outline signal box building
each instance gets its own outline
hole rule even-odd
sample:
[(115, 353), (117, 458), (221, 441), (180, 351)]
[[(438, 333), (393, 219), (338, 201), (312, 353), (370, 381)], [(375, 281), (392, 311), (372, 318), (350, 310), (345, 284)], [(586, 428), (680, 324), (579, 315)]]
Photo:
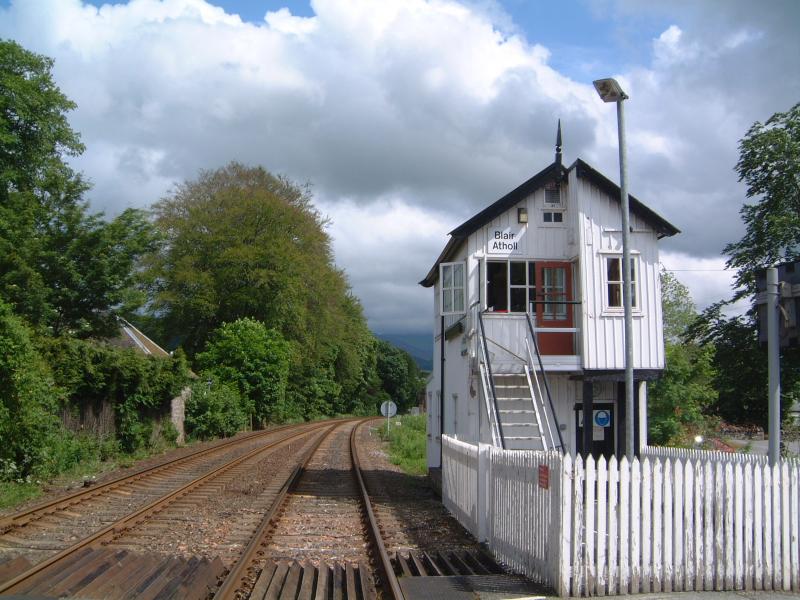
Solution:
[[(434, 370), (426, 388), (429, 469), (440, 467), (442, 432), (470, 442), (484, 442), (511, 449), (560, 449), (569, 453), (623, 454), (625, 449), (624, 338), (620, 188), (580, 158), (568, 167), (562, 165), (559, 132), (555, 162), (450, 232), (450, 239), (420, 285), (434, 289)], [(665, 365), (659, 270), (658, 240), (680, 230), (630, 195), (635, 401), (635, 446), (640, 449), (646, 442), (646, 408), (647, 382), (658, 377)]]

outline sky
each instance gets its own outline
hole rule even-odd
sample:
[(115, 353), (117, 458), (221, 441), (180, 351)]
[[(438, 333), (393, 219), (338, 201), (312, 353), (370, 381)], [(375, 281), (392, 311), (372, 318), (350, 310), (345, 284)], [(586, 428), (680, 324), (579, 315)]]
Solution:
[(730, 296), (732, 274), (724, 270), (723, 247), (743, 235), (739, 212), (747, 193), (737, 177), (738, 142), (752, 125), (800, 102), (800, 3), (795, 0), (673, 0), (665, 4), (639, 0), (574, 0), (555, 3), (535, 0), (314, 0), (305, 3), (276, 0), (135, 0), (113, 3), (79, 0), (0, 0), (0, 35), (55, 59), (55, 82), (79, 107), (68, 116), (87, 149), (71, 163), (94, 183), (88, 197), (94, 209), (113, 215), (128, 207), (146, 207), (168, 194), (173, 185), (233, 161), (259, 166), (312, 186), (315, 204), (328, 218), (337, 265), (344, 269), (376, 333), (430, 333), (433, 313), (432, 291), (418, 285), (446, 243), (448, 232), (553, 161), (556, 122), (562, 120), (565, 164), (580, 157), (618, 182), (616, 111), (598, 98), (591, 81), (615, 76), (630, 97), (626, 104), (630, 192), (683, 231), (661, 243), (661, 263), (689, 287), (699, 308)]

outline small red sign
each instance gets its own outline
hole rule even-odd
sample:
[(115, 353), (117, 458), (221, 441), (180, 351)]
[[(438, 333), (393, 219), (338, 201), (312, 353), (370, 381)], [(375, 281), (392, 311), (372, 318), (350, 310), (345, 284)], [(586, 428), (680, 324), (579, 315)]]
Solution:
[(538, 486), (544, 489), (549, 489), (549, 467), (546, 465), (538, 465)]

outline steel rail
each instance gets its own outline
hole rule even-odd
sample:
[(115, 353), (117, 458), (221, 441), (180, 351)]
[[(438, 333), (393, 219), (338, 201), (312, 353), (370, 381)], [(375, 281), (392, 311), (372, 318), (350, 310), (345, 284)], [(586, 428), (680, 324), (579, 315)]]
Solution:
[(252, 565), (257, 557), (273, 519), (278, 513), (287, 495), (296, 485), (319, 446), (328, 438), (336, 427), (332, 428), (323, 436), (308, 450), (303, 459), (293, 470), (280, 489), (271, 506), (265, 514), (239, 559), (232, 567), (221, 586), (217, 590), (213, 596), (213, 600), (232, 600), (240, 598), (246, 593), (245, 586), (245, 580), (249, 578)]
[(404, 600), (404, 596), (395, 573), (381, 535), (380, 529), (377, 521), (361, 471), (360, 462), (358, 456), (356, 440), (357, 432), (364, 423), (354, 426), (350, 440), (350, 449), (355, 472), (359, 485), (364, 506), (368, 517), (370, 534), (374, 545), (378, 552), (380, 562), (379, 567), (389, 592), (394, 600)]
[(178, 489), (152, 502), (133, 513), (126, 516), (39, 563), (5, 583), (0, 584), (0, 593), (10, 592), (20, 584), (41, 572), (56, 563), (72, 555), (76, 552), (103, 538), (124, 532), (135, 522), (143, 520), (152, 513), (157, 512), (164, 506), (194, 490), (198, 486), (249, 459), (259, 454), (302, 436), (311, 434), (327, 427), (332, 427), (330, 423), (321, 423), (279, 440), (257, 448), (233, 460), (190, 482)]
[(132, 473), (123, 475), (101, 484), (87, 488), (78, 490), (65, 496), (41, 503), (23, 511), (0, 518), (0, 534), (5, 533), (13, 529), (24, 525), (40, 517), (108, 492), (126, 484), (133, 483), (148, 476), (154, 475), (166, 469), (213, 453), (233, 445), (241, 444), (256, 438), (278, 433), (297, 425), (287, 425), (272, 429), (254, 432), (204, 449), (195, 451), (182, 457), (177, 458), (149, 467), (142, 468)]

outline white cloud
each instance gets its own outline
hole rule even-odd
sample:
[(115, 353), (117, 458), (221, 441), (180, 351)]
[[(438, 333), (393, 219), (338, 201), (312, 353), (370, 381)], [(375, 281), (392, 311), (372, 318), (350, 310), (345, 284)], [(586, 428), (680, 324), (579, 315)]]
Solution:
[(395, 196), (382, 198), (367, 205), (348, 200), (329, 203), (318, 202), (321, 211), (332, 220), (329, 228), (337, 261), (341, 266), (358, 265), (347, 270), (355, 294), (361, 299), (371, 325), (376, 332), (395, 332), (407, 328), (417, 331), (429, 329), (432, 310), (432, 291), (416, 285), (426, 274), (446, 241), (445, 232), (452, 228), (447, 216), (425, 208), (410, 205), (401, 198)]
[[(735, 276), (734, 272), (725, 268), (725, 259), (720, 257), (700, 258), (683, 253), (666, 251), (660, 254), (660, 262), (665, 269), (673, 273), (678, 280), (688, 287), (699, 311), (718, 301), (729, 298), (733, 295), (733, 283)], [(729, 315), (743, 314), (750, 308), (749, 301), (745, 299), (726, 307), (725, 312)]]
[[(0, 37), (11, 37), (32, 50), (54, 57), (57, 83), (80, 106), (70, 118), (88, 149), (75, 163), (96, 184), (91, 196), (94, 206), (113, 213), (127, 206), (146, 206), (162, 196), (172, 184), (235, 159), (312, 183), (325, 209), (332, 215), (337, 262), (347, 270), (375, 328), (430, 327), (430, 296), (415, 285), (437, 257), (448, 231), (552, 161), (556, 118), (563, 119), (565, 160), (582, 157), (616, 180), (617, 163), (615, 110), (598, 99), (589, 82), (576, 82), (550, 66), (551, 50), (527, 38), (493, 1), (461, 3), (451, 0), (313, 0), (313, 17), (298, 17), (285, 8), (266, 13), (262, 23), (246, 23), (203, 0), (138, 0), (95, 8), (76, 0), (15, 0), (0, 12)], [(702, 3), (679, 1), (660, 8), (673, 24), (653, 39), (652, 52), (617, 75), (631, 98), (627, 106), (631, 192), (685, 231), (663, 245), (668, 255), (710, 257), (741, 234), (738, 212), (745, 195), (734, 171), (737, 141), (753, 122), (790, 107), (800, 96), (800, 38), (796, 34), (798, 3), (777, 0), (769, 12), (744, 0)], [(619, 19), (657, 9), (636, 0), (607, 0), (605, 11)], [(697, 287), (700, 298), (722, 299), (729, 292), (721, 280), (711, 287)]]

